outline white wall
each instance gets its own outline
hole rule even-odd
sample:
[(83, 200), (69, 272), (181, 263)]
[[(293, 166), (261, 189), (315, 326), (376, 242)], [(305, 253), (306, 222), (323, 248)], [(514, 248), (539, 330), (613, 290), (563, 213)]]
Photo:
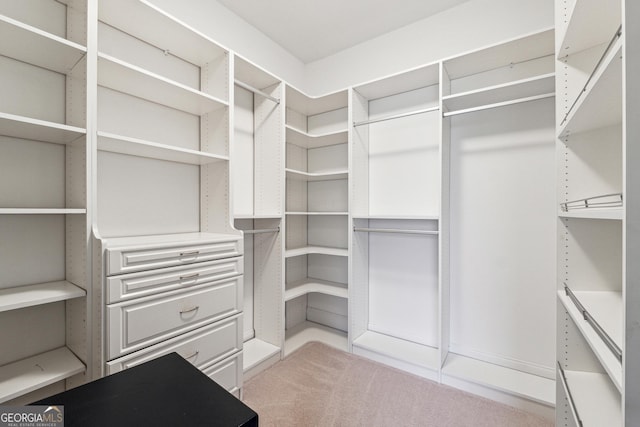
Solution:
[(222, 5), (214, 0), (149, 0), (154, 4), (210, 37), (225, 48), (232, 50), (246, 59), (258, 65), (296, 87), (304, 87), (304, 64), (291, 54), (264, 34)]
[(304, 90), (313, 95), (317, 95), (331, 92), (442, 59), (542, 29), (551, 28), (554, 24), (554, 7), (553, 0), (472, 0), (461, 5), (363, 43), (328, 57), (306, 65)]

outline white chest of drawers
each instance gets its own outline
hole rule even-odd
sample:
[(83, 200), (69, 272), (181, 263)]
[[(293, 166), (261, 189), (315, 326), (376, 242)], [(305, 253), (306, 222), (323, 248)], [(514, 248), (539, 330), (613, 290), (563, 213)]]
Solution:
[(189, 361), (231, 392), (237, 392), (242, 384), (243, 243), (241, 236), (209, 233), (188, 233), (162, 236), (147, 236), (105, 239), (101, 241), (103, 294), (103, 355), (105, 374), (111, 374), (174, 351)]

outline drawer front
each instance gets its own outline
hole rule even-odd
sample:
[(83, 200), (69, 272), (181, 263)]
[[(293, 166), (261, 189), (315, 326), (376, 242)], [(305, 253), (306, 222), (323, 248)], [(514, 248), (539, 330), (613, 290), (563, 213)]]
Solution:
[(144, 298), (137, 299), (107, 306), (108, 343), (107, 348), (108, 359), (111, 359), (140, 349), (172, 337), (187, 331), (241, 312), (243, 303), (242, 298), (243, 283), (242, 276), (241, 276), (191, 288), (187, 291), (171, 292)]
[(234, 239), (223, 240), (206, 243), (200, 243), (189, 245), (151, 247), (147, 246), (108, 249), (106, 255), (107, 267), (107, 275), (113, 275), (188, 264), (238, 256), (242, 255), (243, 249), (242, 239)]
[(106, 374), (112, 374), (127, 369), (172, 352), (176, 352), (195, 366), (199, 368), (216, 363), (242, 350), (242, 319), (240, 314), (231, 318), (211, 324), (131, 354), (106, 362)]
[(168, 268), (157, 270), (107, 277), (107, 304), (157, 294), (163, 292), (187, 288), (243, 274), (244, 265), (242, 257), (233, 257), (194, 265)]
[(201, 367), (202, 371), (213, 380), (228, 391), (232, 393), (240, 389), (242, 385), (243, 371), (243, 356), (241, 351), (231, 357), (207, 366)]

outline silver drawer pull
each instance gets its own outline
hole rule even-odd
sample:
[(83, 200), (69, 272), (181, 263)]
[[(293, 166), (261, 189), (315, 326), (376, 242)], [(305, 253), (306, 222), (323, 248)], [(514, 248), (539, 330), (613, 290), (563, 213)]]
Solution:
[(195, 251), (190, 251), (180, 252), (180, 257), (191, 256), (196, 256), (199, 254), (199, 250), (193, 250)]
[(181, 315), (197, 311), (199, 308), (199, 306), (195, 306), (189, 309), (179, 311)]
[(194, 280), (198, 278), (200, 274), (199, 273), (195, 273), (195, 274), (186, 275), (184, 276), (180, 276), (179, 279), (181, 281), (192, 279), (194, 279)]
[(189, 356), (184, 357), (185, 360), (194, 359), (192, 358), (197, 358), (198, 354), (199, 356), (199, 351), (195, 351), (194, 353)]

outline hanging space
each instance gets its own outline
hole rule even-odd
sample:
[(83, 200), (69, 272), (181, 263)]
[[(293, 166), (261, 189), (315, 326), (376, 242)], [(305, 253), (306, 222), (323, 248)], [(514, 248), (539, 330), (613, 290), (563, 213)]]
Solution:
[(88, 267), (88, 213), (86, 92), (87, 66), (87, 1), (43, 1), (17, 2), (5, 1), (0, 3), (0, 151), (0, 343), (0, 405), (23, 405), (91, 380), (88, 316), (91, 295)]
[(351, 335), (353, 352), (434, 380), (438, 380), (440, 361), (440, 252), (441, 186), (443, 169), (440, 145), (439, 66), (435, 64), (356, 87), (352, 91), (351, 145), (352, 149), (352, 182), (351, 267)]
[(234, 99), (234, 135), (232, 149), (231, 178), (234, 225), (244, 233), (244, 269), (243, 350), (244, 378), (247, 379), (279, 360), (284, 340), (283, 309), (283, 261), (284, 243), (281, 227), (284, 204), (284, 83), (235, 54), (234, 59), (235, 92)]
[(309, 97), (290, 86), (286, 87), (286, 201), (285, 214), (286, 234), (284, 299), (286, 303), (285, 320), (286, 338), (284, 355), (288, 354), (310, 341), (320, 341), (343, 350), (348, 350), (348, 220), (349, 216), (348, 125), (348, 95), (346, 90), (317, 98)]
[(448, 353), (442, 368), (442, 382), (495, 399), (553, 419), (555, 384), (554, 350), (555, 346), (554, 308), (555, 258), (555, 233), (554, 108), (555, 79), (554, 72), (554, 31), (547, 30), (443, 61), (443, 134), (447, 136), (451, 151), (450, 172), (450, 209), (451, 213), (450, 258), (450, 284)]

